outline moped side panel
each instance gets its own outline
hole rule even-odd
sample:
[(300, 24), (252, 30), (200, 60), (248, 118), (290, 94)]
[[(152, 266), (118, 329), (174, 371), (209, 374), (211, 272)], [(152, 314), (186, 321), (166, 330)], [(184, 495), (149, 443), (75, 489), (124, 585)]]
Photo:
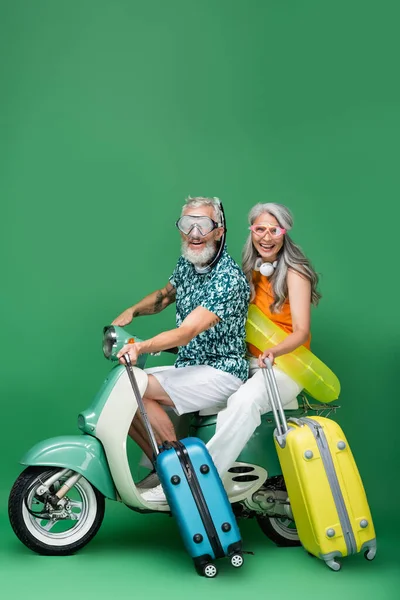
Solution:
[(68, 468), (80, 473), (106, 497), (114, 500), (118, 499), (102, 445), (97, 439), (88, 435), (77, 435), (75, 436), (59, 436), (42, 441), (33, 446), (20, 460), (21, 464), (29, 466), (50, 466)]
[[(113, 391), (120, 383), (119, 379), (126, 377), (125, 367), (122, 365), (116, 365), (111, 370), (102, 384), (89, 407), (80, 413), (78, 419), (78, 426), (81, 431), (90, 435), (96, 435), (96, 427), (101, 414)], [(139, 357), (138, 365), (140, 369), (145, 362), (145, 358), (141, 359), (143, 355)]]
[(100, 415), (109, 398), (112, 391), (118, 382), (121, 376), (125, 375), (125, 368), (121, 365), (116, 365), (108, 374), (94, 398), (90, 406), (85, 410), (81, 412), (78, 418), (78, 426), (82, 432), (87, 433), (90, 435), (95, 435), (96, 426)]

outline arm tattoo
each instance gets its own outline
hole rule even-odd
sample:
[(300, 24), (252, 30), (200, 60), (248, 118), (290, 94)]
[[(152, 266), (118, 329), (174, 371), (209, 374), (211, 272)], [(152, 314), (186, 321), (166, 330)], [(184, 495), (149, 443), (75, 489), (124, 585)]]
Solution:
[(176, 289), (169, 283), (166, 287), (162, 289), (155, 292), (155, 298), (154, 303), (152, 300), (152, 304), (146, 307), (137, 308), (133, 313), (133, 317), (149, 315), (155, 314), (160, 312), (170, 304), (174, 302), (176, 298)]
[(169, 290), (167, 294), (168, 300), (168, 304), (172, 304), (176, 299), (176, 289), (174, 288), (171, 289), (173, 290)]
[(169, 283), (166, 287), (161, 290), (157, 290), (154, 306), (154, 313), (158, 313), (165, 308), (175, 301), (176, 297), (176, 289)]
[(157, 291), (155, 302), (154, 305), (154, 313), (157, 313), (161, 311), (163, 307), (164, 293), (160, 290)]
[(169, 284), (170, 286), (171, 287), (167, 286), (167, 297), (169, 301), (168, 303), (171, 303), (175, 301), (176, 297), (176, 288)]

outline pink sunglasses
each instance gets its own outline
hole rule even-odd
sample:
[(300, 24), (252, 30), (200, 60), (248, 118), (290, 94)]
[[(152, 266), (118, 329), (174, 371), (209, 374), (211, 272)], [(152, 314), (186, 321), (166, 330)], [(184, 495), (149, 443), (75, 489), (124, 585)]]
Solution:
[(278, 238), (286, 233), (286, 229), (274, 225), (269, 223), (265, 224), (259, 224), (250, 226), (249, 228), (256, 236), (260, 237), (264, 237), (267, 232), (273, 238)]

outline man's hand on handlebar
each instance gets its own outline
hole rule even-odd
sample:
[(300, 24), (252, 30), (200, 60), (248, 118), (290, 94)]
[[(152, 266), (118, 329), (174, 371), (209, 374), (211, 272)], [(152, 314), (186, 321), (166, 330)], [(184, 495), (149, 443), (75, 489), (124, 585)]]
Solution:
[(141, 353), (140, 350), (140, 343), (135, 343), (131, 344), (127, 344), (118, 352), (117, 356), (121, 364), (126, 364), (124, 357), (125, 353), (129, 355), (132, 365), (135, 365)]

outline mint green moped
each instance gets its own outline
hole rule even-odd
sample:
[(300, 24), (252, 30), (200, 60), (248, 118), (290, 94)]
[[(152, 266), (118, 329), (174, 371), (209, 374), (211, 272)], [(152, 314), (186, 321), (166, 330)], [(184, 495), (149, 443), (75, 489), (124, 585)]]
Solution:
[[(55, 437), (39, 442), (24, 455), (20, 462), (26, 467), (16, 480), (9, 497), (9, 519), (15, 534), (31, 550), (43, 555), (69, 555), (84, 547), (97, 533), (104, 517), (105, 499), (122, 502), (129, 508), (141, 513), (169, 512), (168, 505), (145, 502), (141, 494), (158, 483), (156, 472), (151, 472), (139, 482), (134, 481), (129, 464), (127, 450), (127, 437), (130, 424), (138, 409), (125, 368), (119, 364), (113, 367), (88, 409), (84, 410), (78, 417), (79, 434)], [(274, 421), (272, 415), (265, 414), (261, 424), (225, 477), (224, 484), (236, 515), (245, 518), (255, 518), (264, 533), (279, 546), (292, 546), (300, 544), (273, 440)], [(177, 425), (178, 437), (196, 436), (207, 442), (214, 434), (217, 415), (204, 411), (181, 417)], [(103, 330), (103, 351), (106, 358), (117, 361), (116, 354), (133, 336), (120, 327), (109, 326)], [(311, 405), (306, 396), (300, 396), (300, 405), (286, 410), (288, 418), (326, 414), (336, 410), (337, 406), (319, 404)], [(141, 395), (146, 390), (149, 370), (144, 370), (147, 356), (143, 355), (133, 369)]]

